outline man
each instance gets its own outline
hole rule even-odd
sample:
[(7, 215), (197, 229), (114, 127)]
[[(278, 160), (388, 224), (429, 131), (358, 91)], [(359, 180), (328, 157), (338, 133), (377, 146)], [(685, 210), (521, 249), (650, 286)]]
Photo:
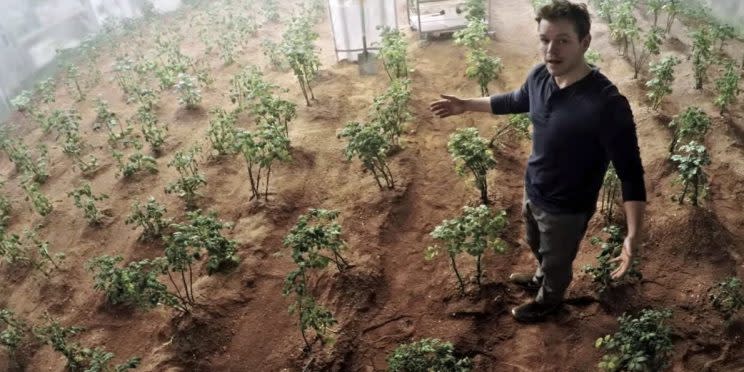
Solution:
[(526, 170), (523, 215), (526, 226), (526, 239), (538, 263), (535, 273), (512, 273), (508, 280), (538, 293), (534, 300), (512, 309), (512, 314), (518, 321), (527, 322), (541, 321), (560, 307), (566, 290), (572, 279), (572, 264), (590, 219), (594, 212), (599, 193), (609, 162), (613, 164), (621, 181), (625, 212), (628, 226), (621, 254), (611, 261), (619, 264), (612, 274), (613, 280), (622, 277), (628, 269), (639, 244), (646, 198), (642, 167), (633, 117), (628, 101), (602, 73), (585, 62), (584, 55), (590, 44), (590, 18), (585, 4), (575, 4), (565, 0), (555, 0), (539, 10), (537, 17), (540, 47), (544, 62), (532, 70), (521, 88), (510, 93), (481, 98), (463, 99), (446, 95), (430, 105), (430, 110), (440, 118), (471, 111), (501, 114), (528, 112), (533, 124), (533, 146)]

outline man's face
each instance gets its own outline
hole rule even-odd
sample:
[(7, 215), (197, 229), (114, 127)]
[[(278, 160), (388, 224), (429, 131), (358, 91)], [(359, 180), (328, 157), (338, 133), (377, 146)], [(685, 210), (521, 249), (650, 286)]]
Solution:
[(583, 56), (588, 47), (591, 38), (588, 34), (583, 40), (579, 40), (579, 38), (573, 23), (569, 20), (563, 19), (552, 21), (542, 19), (539, 24), (538, 29), (541, 44), (540, 49), (549, 72), (554, 76), (560, 76), (572, 71), (583, 63)]

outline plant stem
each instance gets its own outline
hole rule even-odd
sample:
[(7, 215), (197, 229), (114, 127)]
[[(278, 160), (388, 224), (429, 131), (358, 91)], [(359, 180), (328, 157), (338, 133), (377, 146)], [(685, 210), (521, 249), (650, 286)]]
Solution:
[(465, 288), (464, 283), (460, 274), (457, 268), (455, 260), (454, 255), (450, 254), (450, 258), (452, 267), (455, 273), (458, 280), (459, 286), (460, 291), (463, 296), (465, 295)]

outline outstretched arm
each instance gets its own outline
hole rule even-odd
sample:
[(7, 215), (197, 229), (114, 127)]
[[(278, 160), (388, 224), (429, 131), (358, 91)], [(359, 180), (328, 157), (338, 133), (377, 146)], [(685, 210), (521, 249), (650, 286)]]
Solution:
[(434, 114), (440, 118), (445, 118), (449, 116), (458, 115), (468, 111), (475, 112), (485, 112), (495, 114), (507, 114), (529, 112), (529, 103), (528, 82), (525, 82), (520, 89), (507, 93), (494, 95), (490, 97), (482, 97), (462, 99), (455, 96), (442, 94), (441, 99), (431, 103), (429, 108)]
[(463, 99), (454, 96), (442, 94), (442, 99), (431, 103), (429, 108), (434, 114), (440, 118), (444, 118), (450, 116), (457, 115), (467, 111), (476, 112), (491, 112), (490, 99), (489, 97), (483, 97)]

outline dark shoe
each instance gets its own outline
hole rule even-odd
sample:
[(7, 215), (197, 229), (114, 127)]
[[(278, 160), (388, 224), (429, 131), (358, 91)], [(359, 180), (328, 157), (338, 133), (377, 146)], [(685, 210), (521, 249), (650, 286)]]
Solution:
[(512, 309), (511, 312), (515, 319), (520, 322), (527, 323), (540, 322), (545, 320), (546, 316), (556, 312), (560, 308), (560, 304), (550, 304), (552, 305), (538, 303), (534, 301), (529, 302)]
[(517, 285), (529, 291), (537, 291), (541, 288), (541, 283), (537, 281), (532, 273), (513, 273), (509, 275), (508, 281)]

